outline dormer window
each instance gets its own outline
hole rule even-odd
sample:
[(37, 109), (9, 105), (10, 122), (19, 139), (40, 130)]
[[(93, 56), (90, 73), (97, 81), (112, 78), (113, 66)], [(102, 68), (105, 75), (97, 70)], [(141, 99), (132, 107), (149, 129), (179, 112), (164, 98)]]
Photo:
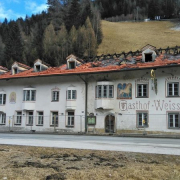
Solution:
[(148, 44), (147, 46), (146, 44), (146, 46), (142, 48), (142, 62), (153, 62), (155, 59), (157, 55), (156, 51), (156, 47), (152, 46)]
[(152, 62), (153, 60), (153, 56), (152, 58), (153, 53), (146, 53), (145, 56), (145, 62)]
[(0, 74), (4, 74), (4, 73), (8, 72), (8, 69), (4, 67), (0, 66)]
[(18, 74), (18, 70), (17, 67), (15, 68), (13, 68), (14, 73), (12, 74)]
[(82, 62), (79, 62), (83, 60), (79, 60), (76, 56), (72, 55), (71, 55), (66, 58), (67, 60), (67, 69), (74, 69), (77, 67), (75, 66), (79, 66), (83, 63)]
[(69, 69), (75, 69), (75, 61), (71, 62), (69, 62)]
[(40, 65), (36, 65), (36, 71), (39, 72), (41, 71), (41, 66)]
[(11, 69), (12, 73), (12, 75), (14, 75), (27, 70), (32, 69), (28, 66), (18, 62), (14, 62)]
[(50, 65), (46, 63), (39, 59), (37, 59), (34, 63), (34, 70), (35, 72), (39, 72), (47, 69), (51, 66)]

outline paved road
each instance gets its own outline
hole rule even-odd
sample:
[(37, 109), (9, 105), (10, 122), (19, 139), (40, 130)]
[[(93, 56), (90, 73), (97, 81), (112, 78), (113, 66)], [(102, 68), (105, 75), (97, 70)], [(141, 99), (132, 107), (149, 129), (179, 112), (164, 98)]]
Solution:
[(116, 151), (137, 152), (148, 153), (163, 154), (167, 154), (180, 155), (180, 139), (171, 139), (139, 138), (112, 137), (98, 136), (84, 136), (62, 135), (50, 135), (24, 134), (0, 134), (0, 144), (16, 145), (35, 146), (47, 147), (68, 148), (82, 149), (105, 150)]

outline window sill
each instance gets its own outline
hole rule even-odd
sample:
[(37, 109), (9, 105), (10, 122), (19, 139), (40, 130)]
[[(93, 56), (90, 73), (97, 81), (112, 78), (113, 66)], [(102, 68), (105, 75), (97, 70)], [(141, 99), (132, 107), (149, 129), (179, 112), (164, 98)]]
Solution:
[(7, 125), (5, 124), (0, 124), (0, 126)]
[(33, 124), (26, 124), (26, 126), (33, 126)]
[(55, 100), (50, 101), (53, 102), (59, 102), (59, 100), (55, 101)]
[(23, 103), (35, 103), (37, 101), (23, 101)]
[(149, 126), (138, 126), (140, 127), (136, 127), (140, 129), (149, 128)]
[(66, 125), (67, 128), (74, 128), (74, 126), (72, 126)]
[(35, 126), (43, 126), (43, 124), (41, 125), (38, 124), (38, 125)]
[(50, 125), (50, 127), (58, 127), (58, 125)]
[(166, 96), (166, 98), (180, 98), (180, 96)]
[(102, 97), (104, 98), (96, 98), (96, 100), (110, 100), (114, 99), (114, 97), (112, 98), (106, 98)]
[(138, 98), (150, 98), (146, 96), (141, 96), (143, 97), (135, 97)]
[(16, 126), (21, 126), (21, 124), (13, 124)]
[(178, 127), (174, 128), (176, 127), (169, 127), (168, 129), (180, 130), (180, 128)]

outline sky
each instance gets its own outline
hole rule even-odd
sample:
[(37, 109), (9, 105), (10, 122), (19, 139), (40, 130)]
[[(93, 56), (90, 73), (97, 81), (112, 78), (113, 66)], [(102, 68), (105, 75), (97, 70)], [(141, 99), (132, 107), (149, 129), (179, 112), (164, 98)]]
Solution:
[(42, 12), (43, 10), (47, 10), (47, 0), (0, 0), (0, 22), (3, 22), (6, 17), (8, 20), (8, 21), (12, 20), (16, 20), (17, 18), (22, 17), (24, 19), (26, 15), (31, 16), (33, 14), (38, 14)]

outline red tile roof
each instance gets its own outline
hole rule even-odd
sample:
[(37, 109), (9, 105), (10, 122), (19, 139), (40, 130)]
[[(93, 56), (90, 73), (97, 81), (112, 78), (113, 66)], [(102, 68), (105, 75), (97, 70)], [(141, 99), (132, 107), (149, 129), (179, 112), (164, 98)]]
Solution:
[(9, 71), (6, 67), (0, 66), (0, 70)]
[[(180, 56), (172, 56), (168, 57), (162, 54), (156, 58), (154, 62), (149, 62), (145, 63), (140, 61), (141, 57), (142, 56), (135, 57), (131, 57), (133, 58), (125, 61), (127, 62), (123, 62), (118, 59), (110, 59), (101, 61), (93, 62), (89, 62), (77, 67), (74, 69), (67, 69), (67, 68), (66, 64), (63, 65), (59, 67), (51, 67), (46, 70), (39, 72), (34, 72), (32, 68), (26, 71), (13, 75), (9, 72), (0, 75), (0, 79), (22, 78), (31, 77), (51, 76), (54, 75), (66, 75), (81, 74), (96, 73), (105, 72), (122, 71), (140, 69), (153, 68), (164, 67), (168, 67), (173, 65), (177, 66), (179, 65), (180, 67)], [(173, 59), (171, 58), (174, 57)]]
[(20, 63), (16, 61), (15, 61), (12, 66), (16, 63), (19, 65), (17, 66), (19, 66), (26, 69), (30, 69), (32, 68), (24, 64)]

